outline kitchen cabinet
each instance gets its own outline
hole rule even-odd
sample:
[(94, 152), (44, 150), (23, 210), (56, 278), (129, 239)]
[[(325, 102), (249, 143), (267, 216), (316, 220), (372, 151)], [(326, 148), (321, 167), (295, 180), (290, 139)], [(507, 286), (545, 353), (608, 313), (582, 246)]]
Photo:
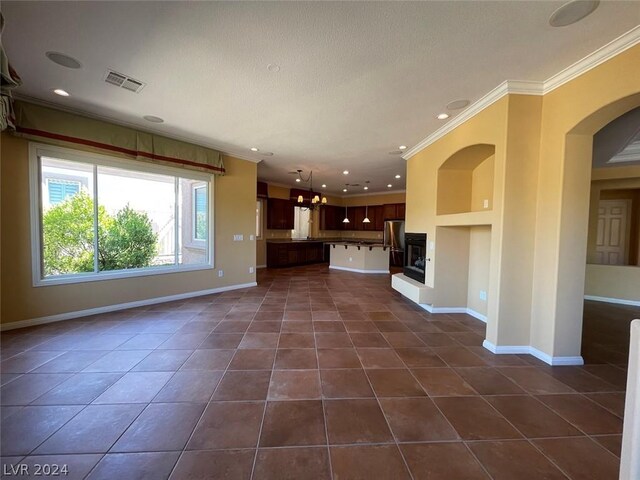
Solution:
[(397, 203), (395, 204), (387, 204), (383, 205), (383, 220), (404, 220), (405, 216), (405, 203)]
[(342, 230), (342, 221), (344, 217), (344, 207), (335, 206), (331, 205), (323, 205), (320, 210), (320, 230)]
[(291, 242), (267, 242), (267, 267), (273, 268), (276, 267), (287, 267), (315, 263), (320, 263), (324, 261), (324, 242), (301, 241), (299, 242), (293, 241)]
[(294, 204), (289, 200), (273, 198), (267, 199), (267, 229), (279, 229), (292, 230), (294, 227)]
[(365, 225), (363, 221), (365, 217), (365, 206), (358, 206), (353, 208), (353, 213), (354, 223), (351, 228), (352, 230), (361, 231), (365, 229)]
[[(382, 211), (381, 213), (382, 206), (369, 206), (365, 208), (365, 215), (369, 218), (370, 222), (363, 225), (365, 231), (370, 231), (383, 230)], [(380, 221), (377, 219), (380, 218)]]

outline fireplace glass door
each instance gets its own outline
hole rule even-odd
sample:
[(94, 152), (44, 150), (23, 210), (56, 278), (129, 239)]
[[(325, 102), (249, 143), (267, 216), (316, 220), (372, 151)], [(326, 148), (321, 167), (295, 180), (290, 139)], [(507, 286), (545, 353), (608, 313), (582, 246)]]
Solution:
[(403, 272), (406, 275), (424, 284), (425, 280), (427, 258), (426, 245), (426, 234), (405, 233), (405, 262)]

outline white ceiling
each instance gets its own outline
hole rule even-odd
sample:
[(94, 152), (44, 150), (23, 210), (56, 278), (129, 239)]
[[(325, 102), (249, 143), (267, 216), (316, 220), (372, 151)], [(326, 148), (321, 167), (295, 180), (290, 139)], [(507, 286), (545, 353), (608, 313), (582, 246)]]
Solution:
[[(6, 23), (3, 42), (10, 60), (23, 79), (19, 94), (211, 146), (229, 153), (259, 160), (259, 178), (295, 186), (294, 177), (286, 172), (300, 168), (314, 171), (314, 184), (328, 183), (328, 192), (340, 192), (344, 183), (371, 181), (370, 192), (404, 189), (405, 160), (390, 153), (403, 143), (410, 148), (444, 124), (434, 118), (450, 101), (463, 98), (475, 101), (506, 79), (543, 81), (640, 23), (639, 2), (604, 1), (592, 15), (572, 26), (554, 29), (547, 24), (550, 14), (564, 2), (528, 1), (360, 2), (2, 2)], [(147, 83), (139, 95), (102, 82), (108, 67)], [(77, 58), (84, 66), (79, 70), (66, 69), (46, 60), (45, 51), (59, 51)], [(145, 114), (165, 118), (165, 124), (153, 125), (140, 118)], [(53, 87), (68, 90), (72, 97), (62, 98), (49, 92)], [(248, 151), (253, 146), (275, 154), (269, 158)], [(281, 71), (272, 73), (266, 67), (277, 63)], [(341, 174), (346, 167), (352, 172), (348, 177)], [(361, 187), (348, 193), (362, 193)], [(392, 177), (402, 173), (401, 181)]]

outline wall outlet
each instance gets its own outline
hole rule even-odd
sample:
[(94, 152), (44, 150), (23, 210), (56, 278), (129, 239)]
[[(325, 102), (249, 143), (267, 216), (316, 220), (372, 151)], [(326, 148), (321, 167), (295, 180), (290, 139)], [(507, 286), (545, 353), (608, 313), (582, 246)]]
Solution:
[(254, 267), (252, 266), (249, 267), (249, 272), (250, 274), (254, 273)]
[(349, 262), (352, 262), (353, 260), (353, 258), (351, 257), (349, 257)]
[(255, 240), (255, 236), (254, 235), (250, 235), (250, 241), (254, 241)]
[(224, 275), (224, 271), (222, 270), (218, 270), (218, 277), (223, 277)]
[(480, 300), (485, 301), (487, 300), (487, 292), (483, 290), (481, 290), (479, 296)]
[(377, 235), (377, 238), (381, 238), (382, 236), (379, 232)]
[(489, 201), (488, 199), (484, 199), (483, 202), (483, 208), (489, 208)]
[(243, 241), (243, 235), (241, 234), (234, 234), (234, 241)]

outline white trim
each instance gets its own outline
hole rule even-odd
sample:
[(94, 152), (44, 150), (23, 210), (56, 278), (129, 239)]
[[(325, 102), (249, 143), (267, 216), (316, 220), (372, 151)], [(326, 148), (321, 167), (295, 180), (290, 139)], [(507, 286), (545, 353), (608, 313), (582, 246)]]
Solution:
[(593, 301), (609, 303), (625, 305), (636, 306), (640, 306), (640, 300), (631, 300), (614, 298), (597, 296), (588, 295), (584, 295), (584, 299)]
[[(117, 158), (102, 154), (81, 151), (68, 148), (33, 142), (29, 142), (29, 183), (31, 244), (32, 285), (36, 287), (97, 281), (193, 271), (215, 269), (213, 244), (215, 236), (214, 206), (213, 202), (215, 185), (215, 178), (212, 174), (187, 171), (183, 169), (161, 165), (154, 165)], [(97, 183), (96, 166), (109, 166), (135, 172), (161, 174), (174, 177), (176, 200), (175, 207), (177, 211), (178, 178), (203, 182), (208, 186), (208, 220), (209, 236), (206, 263), (190, 265), (177, 265), (178, 249), (180, 244), (179, 231), (176, 227), (176, 265), (150, 267), (103, 272), (91, 272), (57, 276), (44, 278), (42, 271), (42, 245), (41, 222), (42, 213), (41, 164), (39, 160), (41, 156), (71, 161), (93, 166), (93, 198), (97, 199)], [(94, 230), (94, 238), (97, 243), (97, 236)], [(97, 211), (97, 201), (93, 202)], [(176, 220), (180, 219), (178, 214)]]
[[(406, 189), (401, 189), (397, 190), (386, 190), (382, 192), (364, 193), (337, 196), (340, 198), (345, 198), (362, 197), (373, 196), (390, 195), (395, 194), (406, 193)], [(337, 195), (332, 195), (335, 196)]]
[(529, 81), (506, 80), (472, 104), (455, 117), (403, 154), (401, 158), (408, 160), (425, 148), (438, 140), (480, 112), (508, 94), (535, 95), (544, 95), (550, 92), (630, 48), (640, 43), (640, 26), (637, 26), (549, 78), (543, 82)]
[(267, 265), (265, 264), (261, 265), (257, 265), (256, 268), (257, 269), (267, 268)]
[(428, 304), (417, 304), (430, 313), (437, 314), (458, 313), (462, 313), (467, 314), (487, 324), (487, 316), (466, 307), (434, 307)]
[(351, 272), (369, 274), (388, 274), (391, 272), (388, 270), (369, 270), (359, 269), (344, 267), (330, 265), (329, 268), (332, 269)]
[(560, 366), (583, 365), (585, 360), (580, 356), (564, 356), (552, 357), (534, 347), (526, 345), (516, 346), (497, 346), (491, 342), (485, 339), (483, 342), (483, 347), (495, 354), (529, 354), (552, 366)]
[(485, 323), (487, 323), (487, 316), (473, 310), (467, 307), (466, 312), (467, 314), (472, 316), (477, 319)]
[(640, 26), (636, 26), (607, 44), (601, 47), (558, 73), (547, 79), (544, 83), (544, 95), (592, 69), (639, 43), (640, 43)]
[(10, 330), (72, 319), (87, 316), (94, 315), (128, 309), (191, 298), (234, 290), (258, 286), (256, 282), (248, 282), (250, 283), (232, 285), (210, 289), (166, 296), (162, 297), (155, 297), (148, 299), (99, 307), (78, 311), (64, 313), (3, 324), (0, 324), (0, 331)]

